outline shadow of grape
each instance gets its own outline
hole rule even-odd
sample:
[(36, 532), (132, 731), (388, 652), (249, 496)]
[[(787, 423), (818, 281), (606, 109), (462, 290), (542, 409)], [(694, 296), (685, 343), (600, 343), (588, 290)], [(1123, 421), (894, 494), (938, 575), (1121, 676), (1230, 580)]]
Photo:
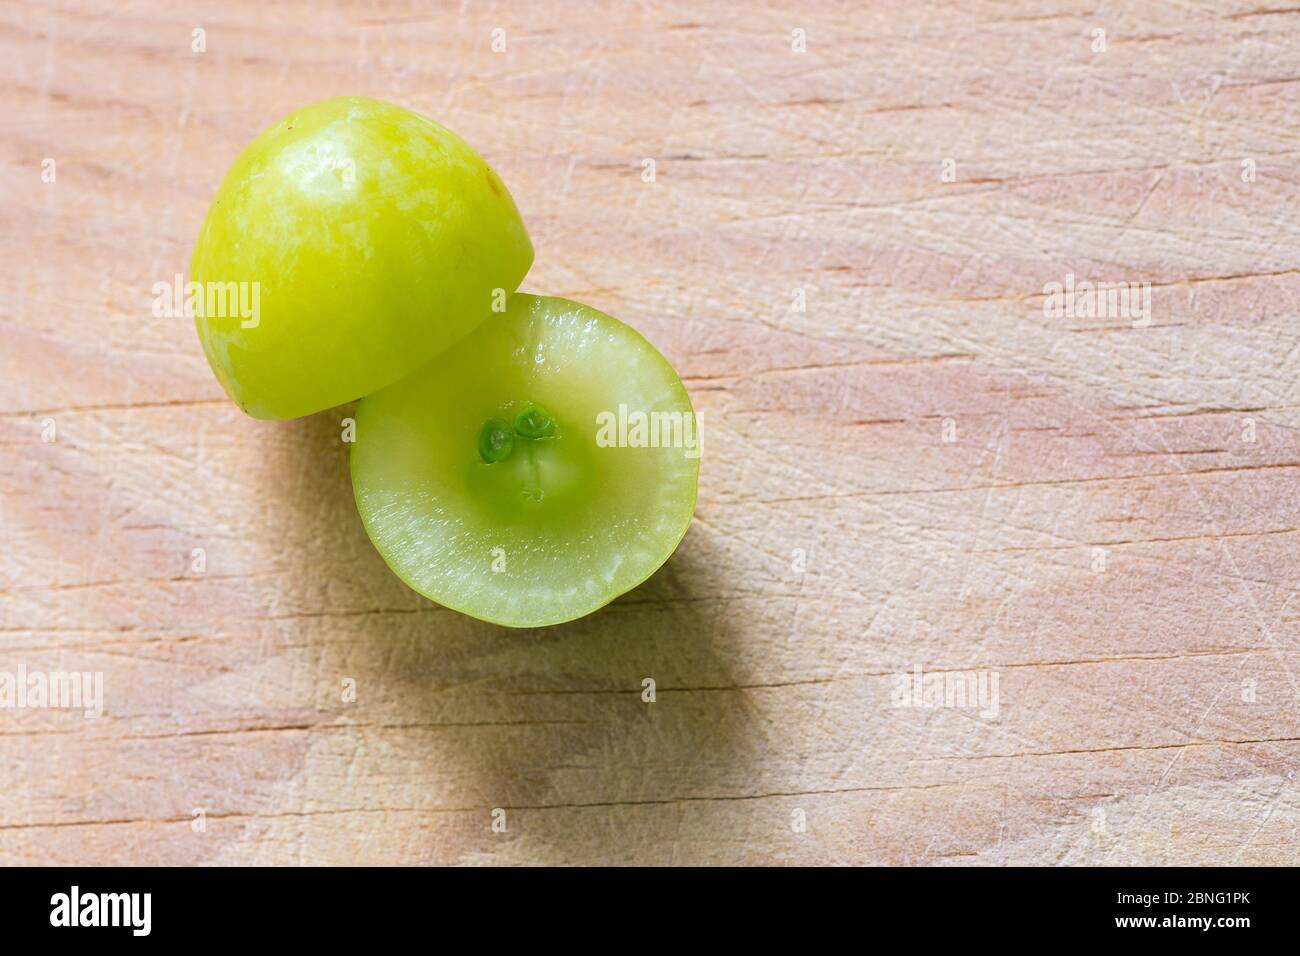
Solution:
[[(629, 827), (670, 827), (684, 803), (750, 792), (756, 773), (755, 719), (728, 666), (743, 636), (733, 632), (723, 591), (723, 571), (710, 558), (704, 538), (692, 531), (672, 559), (643, 585), (587, 618), (550, 628), (515, 630), (484, 623), (440, 607), (405, 588), (370, 545), (354, 507), (341, 435), (345, 408), (286, 425), (285, 470), (298, 476), (279, 497), (303, 536), (289, 552), (301, 556), (290, 603), (313, 615), (291, 623), (284, 639), (304, 648), (319, 679), (321, 724), (354, 737), (326, 751), (327, 781), (303, 783), (321, 802), (409, 813), (421, 830), (419, 841), (392, 847), (404, 862), (446, 862), (488, 857), (515, 862), (667, 862), (630, 856)], [(341, 776), (348, 781), (346, 794), (326, 789)], [(355, 682), (355, 701), (342, 700), (347, 681)], [(505, 833), (492, 831), (493, 811), (505, 822)]]

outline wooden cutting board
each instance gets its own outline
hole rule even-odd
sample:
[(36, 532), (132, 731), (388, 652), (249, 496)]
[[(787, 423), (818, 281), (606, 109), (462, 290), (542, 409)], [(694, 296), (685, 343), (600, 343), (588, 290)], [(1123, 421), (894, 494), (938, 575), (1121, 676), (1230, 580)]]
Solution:
[[(103, 717), (40, 707), (0, 711), (0, 863), (1170, 863), (1296, 864), (1300, 813), (1298, 534), (1300, 221), (1296, 212), (1300, 13), (1223, 0), (1202, 7), (1064, 2), (860, 3), (433, 4), (8, 1), (0, 4), (0, 275), (0, 671), (102, 673)], [(477, 146), (509, 185), (531, 229), (538, 260), (523, 288), (582, 299), (639, 327), (680, 370), (704, 419), (706, 442), (697, 519), (678, 553), (652, 581), (585, 621), (534, 632), (509, 632), (441, 609), (404, 588), (368, 544), (351, 501), (341, 409), (285, 424), (248, 420), (219, 391), (189, 321), (153, 314), (154, 286), (183, 271), (202, 216), (228, 164), (255, 134), (296, 106), (345, 92), (383, 97), (440, 119)], [(1088, 294), (1087, 283), (1132, 283), (1133, 297)]]

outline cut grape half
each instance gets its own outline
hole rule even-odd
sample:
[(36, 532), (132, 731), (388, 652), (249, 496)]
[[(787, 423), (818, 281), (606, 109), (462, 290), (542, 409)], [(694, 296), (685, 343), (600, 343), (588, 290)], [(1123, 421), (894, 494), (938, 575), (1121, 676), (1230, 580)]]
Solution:
[(686, 533), (696, 504), (701, 446), (698, 421), (685, 388), (669, 363), (636, 331), (604, 313), (570, 300), (515, 294), (505, 310), (417, 372), (359, 402), (351, 464), (355, 498), (366, 531), (386, 562), (410, 587), (435, 602), (480, 619), (514, 628), (558, 624), (589, 614), (644, 581), (668, 559)]
[(209, 364), (229, 395), (251, 416), (267, 419), (294, 418), (357, 399), (401, 378), (464, 336), (492, 314), (492, 304), (515, 289), (532, 264), (533, 249), (513, 200), (498, 177), (467, 143), (432, 120), (393, 104), (356, 96), (318, 102), (286, 117), (254, 140), (232, 164), (207, 214), (193, 252), (187, 296)]

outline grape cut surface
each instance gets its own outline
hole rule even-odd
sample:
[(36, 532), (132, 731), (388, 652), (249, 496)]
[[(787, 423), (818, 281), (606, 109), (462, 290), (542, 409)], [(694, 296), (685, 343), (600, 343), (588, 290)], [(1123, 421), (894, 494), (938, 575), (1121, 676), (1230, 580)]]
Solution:
[[(410, 587), (434, 601), (477, 618), (517, 628), (550, 625), (585, 616), (644, 581), (668, 559), (685, 534), (696, 504), (701, 443), (698, 424), (687, 392), (669, 363), (635, 330), (592, 308), (567, 300), (515, 294), (504, 311), (417, 372), (359, 402), (351, 465), (355, 499), (367, 533), (386, 562)], [(509, 441), (500, 430), (514, 428)]]

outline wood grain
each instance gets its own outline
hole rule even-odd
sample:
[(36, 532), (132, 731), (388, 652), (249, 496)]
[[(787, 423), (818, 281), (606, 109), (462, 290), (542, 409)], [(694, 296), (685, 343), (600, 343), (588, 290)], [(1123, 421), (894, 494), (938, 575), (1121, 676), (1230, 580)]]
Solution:
[[(0, 536), (0, 669), (102, 671), (104, 717), (37, 709), (0, 711), (0, 863), (540, 863), (1295, 864), (1300, 853), (1298, 362), (1300, 14), (1291, 5), (1004, 2), (761, 5), (727, 2), (452, 4), (0, 1)], [(292, 107), (344, 92), (384, 97), (441, 119), (476, 145), (511, 187), (539, 252), (525, 288), (585, 300), (638, 326), (681, 371), (708, 430), (697, 519), (679, 552), (653, 580), (588, 620), (536, 632), (508, 632), (436, 607), (405, 589), (369, 546), (352, 504), (338, 410), (287, 424), (253, 422), (223, 398), (187, 320), (153, 317), (151, 287), (184, 269), (201, 217), (227, 165), (250, 138)], [(1043, 289), (1067, 277), (1151, 284), (1151, 321), (1046, 315)], [(997, 674), (999, 711), (894, 706), (896, 674)]]

